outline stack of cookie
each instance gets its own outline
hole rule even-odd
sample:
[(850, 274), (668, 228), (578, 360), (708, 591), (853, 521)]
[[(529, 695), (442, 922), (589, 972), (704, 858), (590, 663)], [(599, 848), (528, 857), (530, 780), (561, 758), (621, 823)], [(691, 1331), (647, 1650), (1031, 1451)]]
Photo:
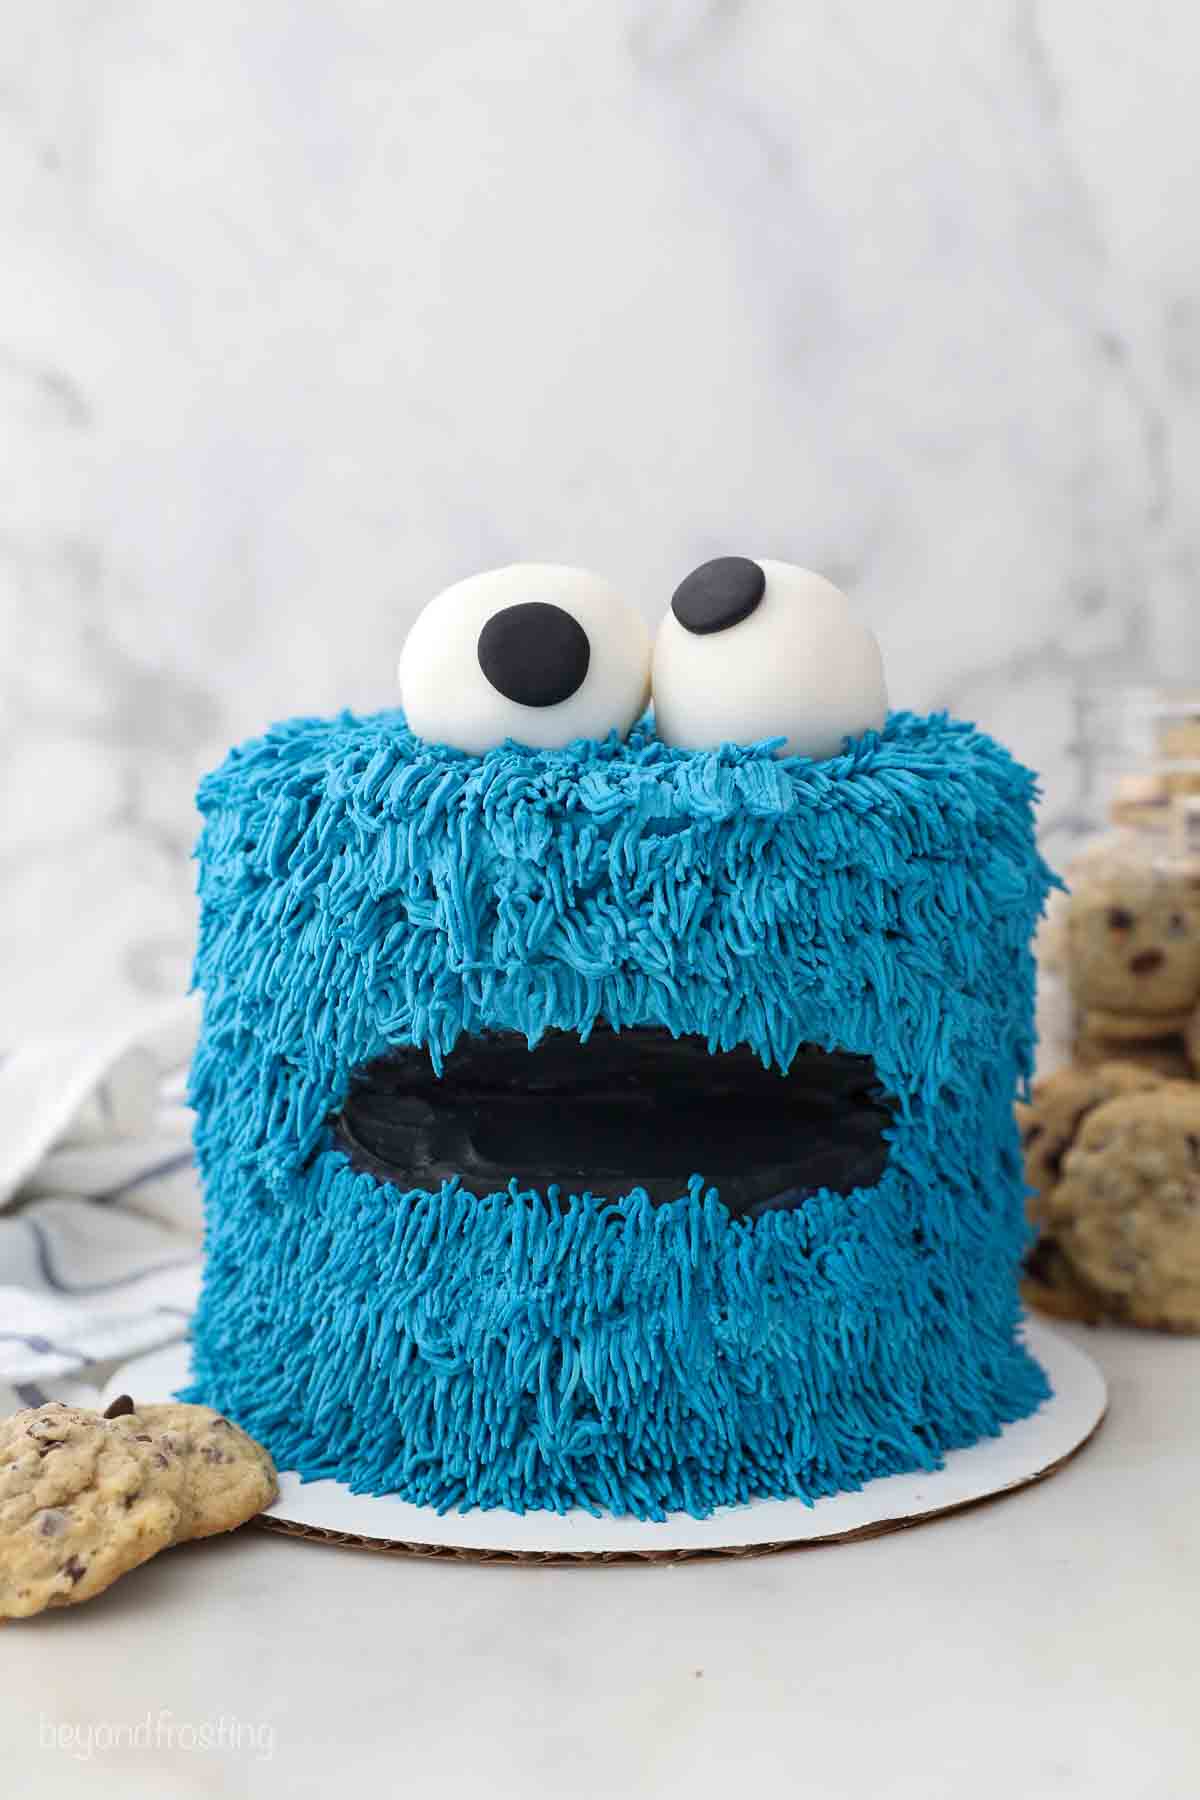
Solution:
[(1186, 864), (1138, 863), (1125, 854), (1095, 857), (1077, 867), (1059, 942), (1073, 1014), (1073, 1061), (1035, 1084), (1031, 1104), (1019, 1108), (1032, 1217), (1039, 1234), (1028, 1265), (1027, 1296), (1046, 1311), (1095, 1321), (1106, 1317), (1164, 1330), (1200, 1331), (1200, 941), (1200, 871)]

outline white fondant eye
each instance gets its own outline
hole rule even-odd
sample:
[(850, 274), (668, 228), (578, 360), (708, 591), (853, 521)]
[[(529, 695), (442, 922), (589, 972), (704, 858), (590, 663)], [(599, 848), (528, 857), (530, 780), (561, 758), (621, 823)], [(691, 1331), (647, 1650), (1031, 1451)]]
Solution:
[(821, 576), (782, 562), (726, 557), (701, 565), (680, 584), (657, 636), (653, 662), (653, 693), (657, 734), (668, 744), (697, 751), (782, 737), (786, 741), (779, 754), (824, 758), (840, 752), (846, 739), (883, 726), (889, 705), (879, 645), (870, 630), (855, 618), (844, 594)]
[(648, 703), (651, 644), (646, 626), (635, 610), (603, 579), (587, 571), (558, 565), (524, 564), (472, 576), (442, 592), (419, 614), (404, 645), (399, 668), (402, 704), (411, 730), (426, 739), (478, 754), (512, 739), (535, 748), (562, 748), (578, 739), (603, 739), (615, 730), (623, 736)]

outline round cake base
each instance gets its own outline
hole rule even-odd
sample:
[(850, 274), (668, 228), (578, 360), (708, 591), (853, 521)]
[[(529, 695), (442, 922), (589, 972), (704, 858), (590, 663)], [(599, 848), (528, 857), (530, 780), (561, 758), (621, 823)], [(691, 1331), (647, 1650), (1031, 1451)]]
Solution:
[[(1008, 1426), (999, 1437), (947, 1455), (943, 1470), (880, 1478), (859, 1491), (826, 1497), (809, 1506), (798, 1500), (761, 1500), (719, 1510), (704, 1520), (677, 1513), (660, 1523), (574, 1512), (514, 1514), (496, 1510), (441, 1515), (391, 1496), (361, 1496), (332, 1479), (303, 1483), (295, 1473), (281, 1470), (279, 1500), (255, 1522), (263, 1527), (314, 1541), (402, 1554), (496, 1562), (553, 1563), (655, 1561), (756, 1554), (847, 1542), (921, 1524), (1021, 1489), (1053, 1475), (1091, 1439), (1104, 1418), (1108, 1395), (1103, 1375), (1089, 1356), (1042, 1322), (1029, 1319), (1024, 1340), (1049, 1377), (1054, 1395), (1032, 1416)], [(105, 1401), (124, 1391), (143, 1403), (169, 1399), (190, 1377), (187, 1345), (175, 1345), (131, 1361), (107, 1384)]]

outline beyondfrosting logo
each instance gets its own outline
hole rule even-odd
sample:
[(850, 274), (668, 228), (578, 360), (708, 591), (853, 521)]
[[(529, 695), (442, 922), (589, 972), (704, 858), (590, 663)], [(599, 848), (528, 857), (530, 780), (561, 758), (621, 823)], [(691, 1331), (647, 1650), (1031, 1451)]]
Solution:
[(202, 1720), (177, 1719), (170, 1709), (161, 1709), (135, 1720), (57, 1721), (39, 1714), (39, 1749), (61, 1751), (82, 1762), (118, 1749), (177, 1751), (185, 1754), (218, 1753), (247, 1755), (260, 1762), (271, 1761), (275, 1751), (275, 1727), (266, 1721), (250, 1722), (229, 1714)]

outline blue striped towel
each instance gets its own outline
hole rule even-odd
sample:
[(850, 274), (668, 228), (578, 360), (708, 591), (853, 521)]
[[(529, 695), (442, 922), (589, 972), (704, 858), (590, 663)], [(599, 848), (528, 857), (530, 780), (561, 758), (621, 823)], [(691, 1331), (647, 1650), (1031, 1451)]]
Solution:
[(102, 1039), (49, 1039), (0, 1053), (0, 1414), (55, 1398), (93, 1405), (111, 1372), (130, 1357), (184, 1337), (198, 1294), (202, 1221), (199, 1186), (191, 1149), (191, 1115), (184, 1098), (186, 1071), (198, 1028), (195, 1002), (185, 1001), (149, 1012)]

